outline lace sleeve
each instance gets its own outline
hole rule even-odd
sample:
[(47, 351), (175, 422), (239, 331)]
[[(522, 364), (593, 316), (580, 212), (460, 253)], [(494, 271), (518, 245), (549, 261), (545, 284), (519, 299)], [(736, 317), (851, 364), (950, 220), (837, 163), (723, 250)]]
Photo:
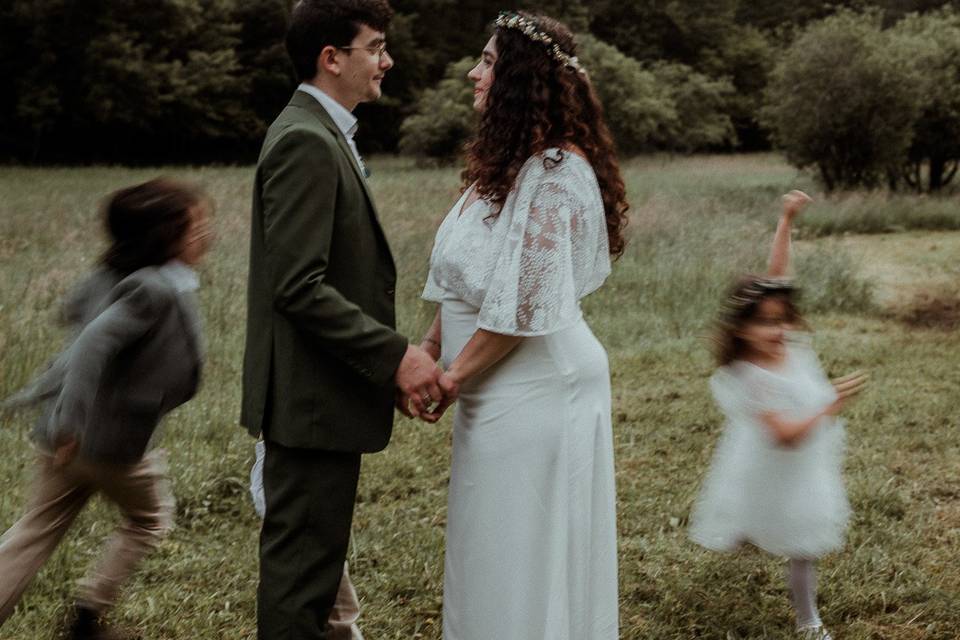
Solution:
[(602, 204), (598, 191), (565, 169), (567, 162), (547, 169), (542, 166), (543, 162), (536, 158), (531, 169), (520, 180), (515, 198), (508, 199), (500, 215), (509, 217), (501, 222), (509, 224), (501, 251), (479, 313), (478, 328), (502, 334), (530, 336), (549, 334), (565, 328), (580, 320), (579, 299), (597, 288), (609, 272), (609, 262)]
[(444, 294), (444, 290), (436, 281), (436, 275), (433, 267), (431, 266), (426, 279), (424, 287), (421, 294), (421, 298), (426, 301), (440, 303), (443, 301)]

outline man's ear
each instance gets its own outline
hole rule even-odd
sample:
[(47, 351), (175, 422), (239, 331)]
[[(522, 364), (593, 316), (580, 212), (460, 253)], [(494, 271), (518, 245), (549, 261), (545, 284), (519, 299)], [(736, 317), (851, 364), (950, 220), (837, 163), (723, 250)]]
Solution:
[(337, 48), (332, 46), (326, 46), (320, 53), (316, 61), (317, 73), (323, 73), (337, 77), (341, 74), (340, 63), (336, 60)]

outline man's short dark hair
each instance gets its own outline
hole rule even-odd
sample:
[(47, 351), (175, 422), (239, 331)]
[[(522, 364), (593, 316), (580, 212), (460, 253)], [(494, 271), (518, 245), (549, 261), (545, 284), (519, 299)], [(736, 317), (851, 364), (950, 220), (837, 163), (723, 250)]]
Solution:
[(317, 73), (316, 61), (321, 51), (327, 46), (342, 47), (349, 46), (364, 24), (378, 31), (386, 31), (393, 16), (393, 11), (387, 0), (300, 0), (293, 8), (286, 38), (286, 48), (295, 68), (298, 79), (302, 81), (312, 79)]

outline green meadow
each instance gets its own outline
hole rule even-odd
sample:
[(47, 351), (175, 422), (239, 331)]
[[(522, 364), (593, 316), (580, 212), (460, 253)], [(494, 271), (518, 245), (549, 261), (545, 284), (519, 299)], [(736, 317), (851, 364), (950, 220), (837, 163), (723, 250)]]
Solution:
[[(793, 621), (782, 560), (748, 549), (729, 556), (701, 550), (685, 537), (688, 513), (723, 423), (706, 387), (712, 367), (706, 335), (727, 286), (737, 273), (762, 270), (779, 209), (779, 195), (795, 187), (817, 198), (796, 229), (796, 272), (817, 349), (828, 373), (835, 376), (860, 368), (871, 371), (870, 388), (847, 411), (846, 481), (854, 513), (845, 549), (820, 562), (820, 613), (837, 640), (954, 640), (960, 636), (960, 364), (960, 204), (957, 199), (854, 193), (823, 197), (808, 177), (774, 155), (639, 158), (623, 163), (631, 203), (630, 246), (604, 287), (584, 302), (587, 319), (609, 352), (613, 382), (619, 529), (621, 638), (632, 640), (792, 638)], [(60, 348), (65, 337), (54, 321), (57, 304), (68, 287), (94, 265), (105, 244), (97, 209), (102, 196), (117, 188), (164, 173), (200, 183), (216, 201), (217, 244), (202, 269), (201, 299), (209, 348), (204, 386), (197, 398), (166, 418), (160, 444), (168, 450), (177, 502), (177, 527), (135, 577), (110, 619), (150, 640), (254, 639), (258, 521), (246, 492), (254, 442), (237, 425), (244, 326), (249, 206), (253, 168), (0, 168), (0, 174), (0, 397), (19, 389)], [(360, 623), (368, 640), (440, 639), (444, 532), (450, 441), (450, 417), (433, 426), (398, 418), (392, 443), (383, 453), (365, 456), (349, 560), (363, 609)], [(435, 309), (420, 299), (434, 230), (459, 193), (458, 170), (420, 168), (410, 159), (376, 158), (371, 182), (398, 267), (399, 329), (419, 341)], [(30, 588), (13, 616), (0, 630), (1, 640), (35, 640), (57, 637), (77, 579), (99, 552), (117, 517), (110, 507), (95, 499)], [(26, 505), (35, 456), (28, 438), (33, 413), (0, 415), (0, 531), (13, 524)]]

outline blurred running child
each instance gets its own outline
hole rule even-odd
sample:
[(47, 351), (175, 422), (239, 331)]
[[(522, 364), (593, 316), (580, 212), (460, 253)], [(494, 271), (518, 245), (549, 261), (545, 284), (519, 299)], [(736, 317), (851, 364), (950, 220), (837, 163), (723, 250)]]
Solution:
[(202, 360), (201, 330), (194, 292), (199, 286), (193, 267), (200, 263), (212, 239), (208, 218), (211, 202), (196, 189), (162, 177), (115, 192), (107, 201), (104, 213), (111, 242), (98, 267), (65, 300), (62, 319), (76, 330), (76, 337), (37, 380), (5, 404), (12, 406), (43, 403), (43, 412), (32, 433), (39, 451), (32, 497), (25, 513), (0, 539), (0, 625), (9, 618), (25, 589), (61, 540), (88, 500), (97, 492), (119, 507), (124, 520), (114, 533), (100, 561), (81, 582), (67, 637), (73, 639), (115, 638), (101, 618), (115, 603), (119, 590), (141, 560), (171, 528), (175, 505), (168, 487), (163, 451), (148, 451), (161, 417), (193, 397), (199, 385)]

